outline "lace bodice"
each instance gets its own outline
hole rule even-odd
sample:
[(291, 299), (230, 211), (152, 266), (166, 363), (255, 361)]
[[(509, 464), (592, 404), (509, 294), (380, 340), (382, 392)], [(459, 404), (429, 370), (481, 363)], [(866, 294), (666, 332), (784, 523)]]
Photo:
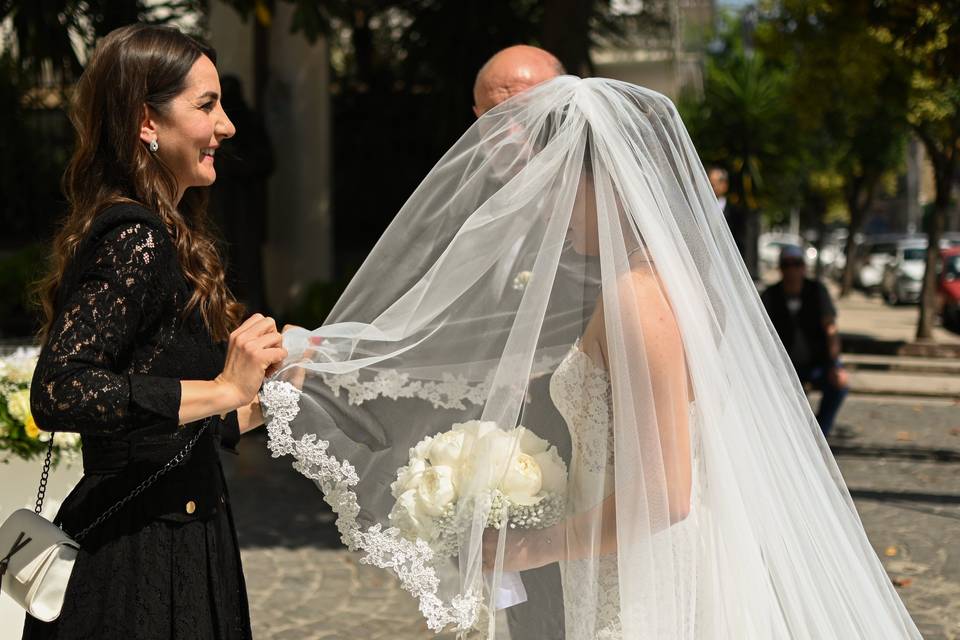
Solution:
[[(602, 480), (604, 497), (613, 490), (614, 446), (612, 391), (608, 373), (579, 348), (579, 340), (557, 367), (551, 379), (550, 388), (551, 398), (566, 422), (572, 441), (572, 456), (569, 471), (568, 495), (571, 509), (575, 512), (595, 506), (597, 502), (597, 482)], [(610, 640), (621, 637), (618, 563), (616, 555), (608, 555), (592, 560), (574, 560), (560, 563), (563, 581), (566, 637), (571, 640)], [(679, 584), (683, 584), (683, 578), (693, 574), (696, 516), (696, 510), (692, 505), (691, 516), (670, 528), (676, 567), (681, 574)], [(695, 425), (695, 410), (691, 404), (690, 427), (693, 431), (693, 488), (692, 503), (696, 504), (699, 456)]]
[[(566, 422), (571, 435), (573, 456), (571, 463), (571, 474), (603, 474), (606, 481), (612, 481), (613, 458), (614, 454), (612, 424), (612, 392), (607, 372), (595, 364), (588, 354), (581, 351), (578, 344), (573, 346), (567, 356), (557, 368), (551, 380), (550, 389), (551, 398)], [(575, 476), (572, 484), (577, 485)]]

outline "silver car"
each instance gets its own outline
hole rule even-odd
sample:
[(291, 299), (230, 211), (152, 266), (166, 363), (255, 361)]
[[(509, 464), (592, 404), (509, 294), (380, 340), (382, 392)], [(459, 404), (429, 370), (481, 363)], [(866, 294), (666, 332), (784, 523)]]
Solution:
[(893, 305), (919, 302), (922, 288), (922, 282), (926, 266), (927, 240), (905, 240), (897, 242), (889, 261), (885, 264), (880, 287), (881, 294), (887, 303)]

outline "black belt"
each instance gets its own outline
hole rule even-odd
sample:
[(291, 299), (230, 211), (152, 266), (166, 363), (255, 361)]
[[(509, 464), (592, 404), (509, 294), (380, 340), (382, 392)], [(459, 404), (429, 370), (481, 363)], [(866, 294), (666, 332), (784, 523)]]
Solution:
[[(129, 440), (85, 439), (81, 450), (84, 473), (91, 474), (113, 473), (121, 471), (132, 465), (151, 465), (160, 467), (168, 462), (181, 451), (188, 440), (196, 434), (196, 430), (200, 428), (203, 421), (180, 427), (181, 437), (169, 437), (161, 439)], [(217, 415), (212, 419), (208, 430), (214, 438), (219, 439), (222, 422)], [(197, 444), (195, 452), (204, 449), (204, 440), (209, 441), (205, 434)]]

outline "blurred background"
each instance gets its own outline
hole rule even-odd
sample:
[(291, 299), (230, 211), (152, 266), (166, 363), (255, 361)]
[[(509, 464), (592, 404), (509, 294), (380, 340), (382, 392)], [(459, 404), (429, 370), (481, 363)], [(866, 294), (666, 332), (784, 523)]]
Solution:
[[(208, 40), (218, 51), (224, 106), (240, 133), (219, 150), (211, 210), (219, 227), (231, 287), (252, 311), (269, 312), (281, 321), (317, 327), (398, 209), (438, 159), (474, 120), (472, 88), (476, 72), (499, 49), (519, 42), (541, 46), (558, 56), (570, 74), (618, 78), (663, 92), (676, 102), (711, 178), (745, 262), (760, 292), (780, 281), (780, 251), (801, 255), (806, 278), (822, 283), (835, 305), (849, 392), (829, 440), (875, 548), (926, 638), (960, 639), (960, 373), (960, 208), (957, 203), (960, 144), (960, 0), (218, 0), (0, 0), (0, 352), (32, 343), (38, 319), (27, 292), (42, 271), (55, 224), (66, 208), (58, 183), (74, 142), (66, 113), (73, 87), (99, 38), (115, 28), (136, 21), (170, 24)], [(428, 637), (415, 608), (386, 574), (361, 566), (340, 544), (314, 487), (265, 453), (263, 433), (245, 437), (239, 459), (228, 459), (257, 638)], [(318, 507), (315, 517), (301, 506), (312, 499)]]
[[(570, 73), (618, 78), (662, 91), (676, 101), (705, 164), (724, 169), (744, 260), (760, 284), (785, 243), (805, 248), (811, 274), (834, 280), (842, 297), (857, 289), (896, 304), (916, 305), (916, 327), (903, 339), (934, 338), (934, 327), (957, 323), (957, 298), (932, 275), (926, 304), (921, 293), (927, 265), (955, 277), (957, 257), (943, 269), (940, 251), (960, 242), (960, 210), (956, 205), (957, 144), (960, 133), (960, 60), (956, 21), (959, 3), (885, 0), (747, 2), (728, 0), (352, 0), (6, 0), (0, 4), (0, 193), (0, 340), (30, 337), (36, 321), (24, 293), (42, 266), (46, 243), (65, 208), (58, 181), (73, 144), (65, 110), (74, 84), (99, 37), (131, 21), (168, 23), (209, 40), (218, 51), (225, 106), (241, 132), (220, 154), (212, 209), (220, 224), (234, 289), (254, 310), (267, 310), (290, 322), (317, 326), (385, 227), (428, 170), (473, 121), (471, 88), (478, 68), (497, 50), (513, 43), (534, 43), (558, 55)], [(932, 235), (938, 248), (927, 258)]]

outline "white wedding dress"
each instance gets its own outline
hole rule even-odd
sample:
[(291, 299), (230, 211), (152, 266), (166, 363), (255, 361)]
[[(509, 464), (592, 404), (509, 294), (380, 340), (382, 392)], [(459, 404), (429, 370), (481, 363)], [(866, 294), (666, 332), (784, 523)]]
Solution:
[[(607, 372), (599, 366), (581, 349), (578, 341), (556, 368), (550, 382), (550, 393), (552, 400), (568, 426), (572, 444), (568, 489), (569, 508), (573, 514), (596, 507), (596, 502), (583, 494), (602, 482), (604, 497), (614, 491), (614, 440), (612, 412), (612, 391)], [(621, 640), (618, 558), (614, 553), (595, 558), (560, 562), (563, 588), (566, 638), (570, 640)], [(698, 550), (697, 525), (701, 510), (699, 506), (698, 467), (701, 463), (695, 406), (691, 404), (690, 418), (692, 463), (691, 509), (687, 518), (655, 536), (672, 536), (672, 543), (664, 548), (673, 550), (676, 578), (674, 585), (681, 592), (688, 583), (691, 587), (677, 596), (685, 606), (684, 620), (689, 623), (683, 638), (695, 638), (695, 610), (694, 575)], [(648, 638), (662, 638), (657, 632), (652, 631)]]

